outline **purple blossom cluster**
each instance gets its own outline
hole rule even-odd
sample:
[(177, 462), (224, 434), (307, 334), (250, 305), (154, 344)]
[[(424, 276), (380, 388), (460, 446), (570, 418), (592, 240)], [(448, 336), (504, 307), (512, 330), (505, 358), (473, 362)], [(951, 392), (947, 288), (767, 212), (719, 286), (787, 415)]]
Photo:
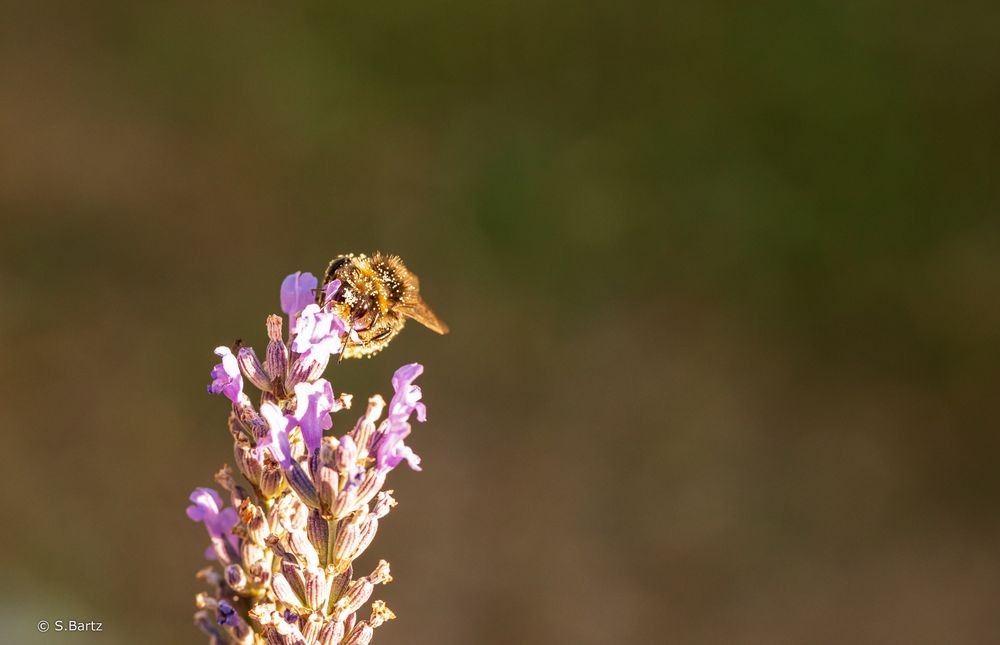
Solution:
[[(374, 629), (395, 616), (380, 599), (371, 602), (368, 619), (359, 619), (358, 612), (371, 599), (375, 586), (391, 581), (388, 563), (382, 559), (370, 574), (356, 576), (353, 564), (372, 542), (380, 521), (396, 503), (390, 490), (382, 490), (388, 474), (402, 462), (419, 471), (420, 458), (405, 441), (412, 431), (411, 419), (427, 420), (421, 389), (414, 382), (424, 370), (417, 362), (399, 367), (392, 377), (393, 395), (387, 407), (380, 395), (370, 396), (366, 410), (346, 433), (333, 437), (333, 414), (350, 408), (352, 399), (347, 393), (336, 395), (330, 382), (322, 377), (332, 357), (342, 351), (345, 334), (355, 335), (337, 314), (314, 303), (319, 281), (312, 274), (299, 272), (286, 277), (280, 288), (281, 309), (289, 318), (290, 337), (284, 338), (282, 317), (271, 315), (266, 322), (268, 341), (263, 362), (251, 347), (214, 349), (220, 361), (212, 370), (208, 392), (225, 396), (233, 404), (227, 425), (234, 441), (235, 465), (245, 481), (239, 483), (233, 470), (225, 465), (214, 479), (228, 494), (230, 507), (214, 489), (198, 488), (190, 495), (189, 519), (203, 523), (211, 540), (205, 557), (218, 562), (198, 574), (214, 591), (197, 595), (195, 621), (214, 644), (365, 645), (371, 641)], [(332, 302), (340, 281), (325, 285), (326, 302)], [(247, 381), (260, 392), (256, 406), (245, 390)]]

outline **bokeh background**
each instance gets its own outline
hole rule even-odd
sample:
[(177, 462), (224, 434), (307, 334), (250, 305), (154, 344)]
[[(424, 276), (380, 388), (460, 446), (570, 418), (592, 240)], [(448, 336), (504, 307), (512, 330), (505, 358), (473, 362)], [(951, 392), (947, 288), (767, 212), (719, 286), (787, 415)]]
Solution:
[[(1000, 344), (1000, 5), (988, 2), (533, 2), (478, 3), (434, 1), (374, 3), (4, 3), (0, 23), (0, 441), (2, 481), (0, 642), (202, 643), (190, 620), (206, 536), (183, 513), (188, 493), (231, 459), (224, 401), (204, 393), (215, 346), (239, 338), (261, 348), (283, 275), (295, 270), (320, 271), (337, 252), (399, 252), (422, 278), (425, 296), (454, 331), (443, 339), (413, 324), (375, 361), (347, 361), (327, 374), (339, 391), (386, 393), (395, 366), (419, 359), (431, 418), (412, 438), (426, 470), (393, 475), (399, 501), (368, 556), (391, 559), (396, 581), (381, 593), (401, 618), (378, 631), (376, 643), (952, 644), (995, 643), (1000, 639), (1000, 440), (997, 432)], [(105, 633), (88, 636), (35, 633), (38, 619), (101, 620)]]

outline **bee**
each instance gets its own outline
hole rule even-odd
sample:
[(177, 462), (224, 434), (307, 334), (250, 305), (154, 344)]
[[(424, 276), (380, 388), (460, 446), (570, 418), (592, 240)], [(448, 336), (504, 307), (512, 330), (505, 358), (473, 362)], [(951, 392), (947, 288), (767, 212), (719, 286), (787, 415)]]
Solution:
[[(317, 295), (317, 305), (331, 308), (347, 322), (349, 328), (357, 332), (360, 342), (346, 339), (341, 357), (349, 358), (373, 355), (387, 346), (403, 327), (407, 319), (412, 319), (440, 334), (447, 334), (449, 330), (420, 297), (418, 277), (409, 271), (398, 256), (375, 253), (371, 256), (350, 254), (338, 256), (331, 261), (325, 273), (322, 286)], [(326, 286), (334, 280), (341, 280), (340, 288), (332, 295), (331, 302), (326, 302)]]

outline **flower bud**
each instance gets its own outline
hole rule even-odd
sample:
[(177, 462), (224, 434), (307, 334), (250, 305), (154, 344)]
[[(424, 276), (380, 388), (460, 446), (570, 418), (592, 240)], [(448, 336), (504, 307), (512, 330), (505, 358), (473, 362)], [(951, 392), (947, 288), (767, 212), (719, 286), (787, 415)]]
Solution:
[(320, 634), (324, 624), (323, 615), (321, 612), (313, 612), (306, 617), (302, 630), (303, 636), (306, 644), (311, 645), (318, 642)]
[(298, 529), (288, 531), (286, 538), (288, 545), (288, 550), (297, 556), (298, 561), (309, 566), (319, 566), (319, 560), (317, 551), (309, 539), (305, 531)]
[(246, 378), (256, 387), (263, 392), (271, 392), (271, 383), (268, 375), (253, 349), (249, 347), (241, 347), (237, 354), (237, 361), (241, 371)]
[(346, 566), (351, 560), (349, 556), (353, 553), (357, 546), (359, 541), (360, 535), (357, 523), (346, 519), (341, 521), (338, 526), (335, 538), (333, 552), (333, 565), (338, 572), (343, 571)]
[(329, 547), (329, 522), (321, 515), (319, 510), (314, 509), (310, 513), (307, 523), (306, 529), (306, 533), (310, 541), (318, 554), (321, 565), (325, 566)]
[(336, 451), (334, 465), (336, 469), (342, 473), (347, 473), (349, 469), (357, 463), (358, 459), (358, 452), (356, 444), (350, 435), (344, 435), (340, 440), (339, 445)]
[(345, 593), (351, 582), (353, 577), (353, 565), (348, 564), (347, 568), (341, 573), (332, 575), (328, 569), (328, 576), (332, 580), (329, 599), (331, 607), (335, 605)]
[(322, 509), (329, 512), (335, 503), (338, 494), (339, 482), (340, 476), (336, 469), (320, 461), (316, 474), (316, 486), (318, 495)]
[(258, 545), (263, 546), (267, 538), (270, 534), (270, 529), (262, 508), (251, 502), (249, 498), (244, 500), (239, 509), (240, 518), (246, 527), (248, 538)]
[(305, 382), (312, 382), (321, 377), (327, 366), (329, 361), (329, 355), (325, 354), (318, 354), (311, 351), (307, 351), (296, 358), (293, 362), (284, 383), (285, 391), (292, 392), (297, 384)]
[(303, 606), (303, 601), (295, 593), (290, 583), (282, 572), (278, 572), (273, 575), (271, 582), (271, 587), (277, 599), (284, 604), (297, 607)]
[(233, 476), (232, 468), (227, 464), (214, 475), (215, 481), (225, 490), (230, 493), (231, 503), (233, 507), (239, 507), (243, 500), (248, 496), (245, 490), (237, 484)]
[(353, 551), (348, 557), (352, 560), (357, 559), (368, 547), (376, 535), (378, 527), (378, 519), (370, 515), (366, 519), (359, 524), (359, 539)]
[(278, 495), (284, 488), (286, 483), (283, 468), (269, 457), (267, 457), (264, 462), (263, 469), (259, 484), (260, 491), (263, 497), (268, 498), (272, 498)]
[(352, 582), (349, 586), (346, 592), (335, 605), (335, 613), (337, 617), (342, 619), (348, 614), (355, 612), (369, 599), (372, 594), (374, 587), (373, 583), (367, 578), (361, 578)]
[(364, 481), (358, 489), (356, 506), (362, 506), (368, 503), (381, 489), (385, 482), (386, 472), (370, 468)]
[(330, 509), (330, 513), (336, 518), (342, 518), (353, 512), (357, 508), (358, 504), (356, 503), (357, 497), (356, 489), (352, 488), (345, 488), (337, 494)]
[(353, 631), (356, 621), (357, 617), (356, 613), (351, 613), (344, 621), (345, 630), (345, 634), (349, 634)]
[(376, 422), (381, 415), (385, 404), (384, 399), (377, 394), (369, 398), (367, 410), (363, 416), (359, 418), (351, 434), (362, 458), (366, 457), (369, 453), (371, 440), (376, 430)]
[(248, 570), (248, 577), (251, 585), (258, 588), (265, 587), (271, 582), (271, 569), (270, 564), (262, 560), (251, 564)]
[(330, 589), (330, 584), (333, 580), (327, 577), (324, 571), (318, 567), (310, 566), (303, 569), (303, 576), (305, 584), (305, 598), (307, 605), (314, 609), (322, 609), (325, 605), (329, 597)]
[(326, 622), (321, 631), (317, 641), (318, 645), (338, 645), (343, 638), (345, 629), (343, 621), (336, 621), (331, 619)]
[(269, 315), (266, 322), (269, 341), (266, 351), (265, 366), (272, 385), (269, 389), (283, 399), (286, 392), (292, 391), (283, 387), (287, 375), (289, 359), (289, 351), (283, 340), (282, 327), (282, 318), (275, 315)]
[(305, 585), (302, 567), (293, 561), (282, 559), (279, 565), (280, 571), (298, 598), (305, 599)]
[(366, 622), (363, 621), (357, 624), (348, 637), (344, 642), (344, 645), (367, 645), (371, 642), (373, 635), (373, 628)]
[(246, 440), (241, 437), (234, 444), (234, 452), (235, 462), (242, 475), (253, 485), (259, 488), (263, 467), (263, 459), (251, 448)]
[(313, 508), (319, 508), (319, 500), (315, 486), (299, 463), (293, 461), (290, 468), (286, 470), (285, 474), (289, 487), (292, 488), (304, 503)]
[(245, 572), (241, 566), (237, 564), (233, 564), (226, 567), (225, 572), (225, 578), (228, 585), (235, 591), (243, 591), (246, 587), (248, 580)]

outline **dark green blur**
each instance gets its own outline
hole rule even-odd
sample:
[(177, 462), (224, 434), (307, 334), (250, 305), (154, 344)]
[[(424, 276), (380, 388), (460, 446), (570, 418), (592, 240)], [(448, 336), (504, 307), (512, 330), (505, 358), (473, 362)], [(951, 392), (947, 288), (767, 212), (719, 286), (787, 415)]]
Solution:
[[(337, 391), (390, 394), (390, 373), (404, 362), (421, 361), (429, 419), (411, 438), (425, 470), (392, 475), (398, 501), (365, 560), (390, 559), (395, 581), (379, 594), (400, 617), (376, 633), (375, 642), (450, 645), (669, 643), (688, 645), (969, 645), (994, 642), (1000, 632), (1000, 440), (997, 430), (1000, 348), (1000, 4), (915, 2), (483, 3), (430, 1), (373, 3), (2, 3), (0, 23), (0, 480), (5, 484), (0, 524), (0, 643), (201, 643), (190, 621), (206, 537), (184, 514), (187, 495), (231, 459), (226, 400), (205, 394), (215, 346), (236, 340), (263, 349), (265, 315), (277, 311), (279, 281), (294, 269), (319, 273), (336, 253), (380, 250), (398, 253), (421, 278), (424, 296), (453, 331), (443, 338), (413, 324), (373, 361), (345, 361), (327, 373)], [(37, 634), (41, 619), (103, 621), (102, 635)], [(337, 433), (352, 425), (357, 410), (334, 417)]]

